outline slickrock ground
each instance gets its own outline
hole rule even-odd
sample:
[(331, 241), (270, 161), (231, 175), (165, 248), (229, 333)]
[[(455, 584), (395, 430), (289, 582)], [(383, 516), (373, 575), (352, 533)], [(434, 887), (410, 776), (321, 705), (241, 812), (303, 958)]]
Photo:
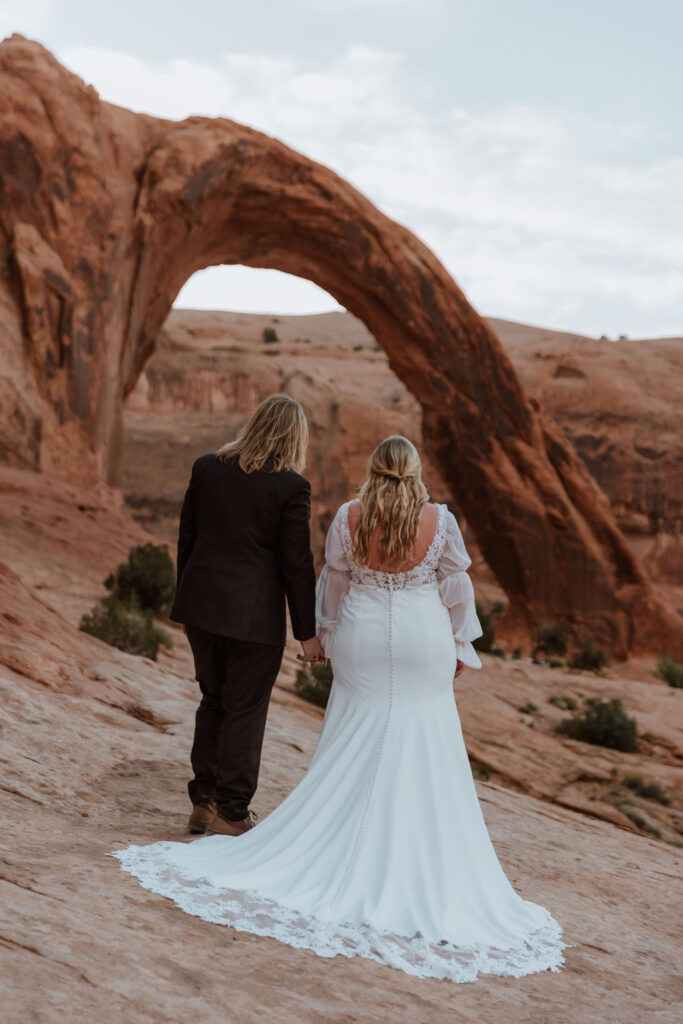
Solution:
[[(601, 678), (484, 656), (483, 671), (466, 673), (456, 681), (456, 696), (471, 759), (491, 766), (490, 780), (476, 783), (491, 838), (509, 878), (522, 895), (548, 906), (565, 928), (566, 968), (517, 980), (483, 976), (467, 986), (414, 978), (359, 958), (330, 960), (190, 917), (142, 888), (105, 853), (127, 843), (186, 838), (183, 828), (187, 810), (185, 787), (195, 693), (190, 653), (180, 631), (174, 630), (175, 647), (156, 663), (119, 652), (76, 630), (79, 615), (102, 593), (101, 580), (133, 544), (150, 538), (105, 489), (98, 498), (57, 481), (18, 470), (0, 469), (0, 519), (4, 540), (0, 580), (1, 805), (3, 837), (0, 925), (4, 1021), (170, 1023), (196, 1017), (213, 1024), (263, 1022), (349, 1024), (450, 1021), (590, 1024), (673, 1023), (683, 991), (676, 977), (681, 909), (677, 896), (682, 850), (665, 839), (680, 834), (680, 694), (654, 679), (651, 665), (632, 661)], [(314, 749), (322, 714), (290, 693), (294, 662), (290, 652), (271, 709), (256, 809), (264, 817), (300, 779)], [(556, 737), (549, 726), (560, 715), (545, 699), (553, 692), (619, 694), (653, 741), (629, 756)], [(648, 820), (662, 829), (662, 839), (636, 833), (608, 798), (612, 769), (640, 771), (665, 785), (673, 798), (670, 807), (648, 807)], [(541, 705), (535, 716), (515, 710), (531, 698)]]

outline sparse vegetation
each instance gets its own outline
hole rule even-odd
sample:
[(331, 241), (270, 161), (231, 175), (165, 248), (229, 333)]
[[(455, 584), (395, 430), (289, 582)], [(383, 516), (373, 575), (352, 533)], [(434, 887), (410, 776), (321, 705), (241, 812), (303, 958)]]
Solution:
[(472, 642), (475, 650), (485, 653), (489, 653), (493, 655), (504, 659), (506, 655), (504, 650), (496, 644), (494, 620), (501, 615), (505, 607), (502, 602), (498, 601), (491, 606), (490, 612), (486, 612), (478, 603), (475, 606), (476, 613), (482, 628), (482, 636), (476, 639)]
[(522, 656), (522, 652), (520, 647), (515, 647), (512, 652), (512, 658), (515, 660), (519, 660)]
[(479, 780), (486, 781), (490, 779), (492, 772), (491, 767), (486, 763), (476, 760), (471, 760), (470, 765), (472, 772), (474, 778)]
[(622, 778), (623, 784), (644, 798), (656, 801), (664, 805), (669, 805), (671, 802), (671, 798), (664, 788), (658, 783), (653, 781), (647, 782), (640, 773), (628, 773)]
[(592, 640), (588, 639), (578, 640), (576, 649), (572, 655), (569, 663), (570, 667), (598, 673), (603, 668), (607, 665), (607, 658), (603, 650), (594, 646)]
[(571, 696), (561, 695), (551, 695), (548, 699), (549, 703), (550, 703), (562, 710), (576, 710), (578, 706), (576, 699)]
[(683, 664), (678, 662), (672, 654), (666, 654), (658, 659), (656, 673), (657, 676), (667, 682), (671, 687), (678, 688), (683, 688)]
[(650, 825), (637, 809), (627, 802), (620, 802), (617, 806), (620, 811), (624, 814), (639, 828), (657, 837), (661, 837), (661, 832), (657, 827)]
[(627, 715), (623, 708), (620, 697), (605, 701), (598, 697), (586, 698), (586, 708), (571, 718), (563, 719), (556, 727), (557, 731), (571, 738), (588, 743), (628, 752), (635, 752), (637, 748), (637, 724), (635, 719)]
[(88, 613), (82, 616), (79, 627), (82, 631), (124, 651), (156, 660), (160, 645), (171, 648), (172, 644), (170, 635), (154, 623), (153, 612), (149, 609), (141, 610), (134, 600), (126, 606), (111, 595), (104, 598)]
[(295, 682), (295, 690), (298, 695), (307, 701), (323, 708), (327, 706), (333, 679), (333, 671), (329, 661), (325, 664), (315, 664), (310, 666), (306, 665), (297, 670)]
[(537, 702), (533, 701), (528, 701), (527, 703), (518, 707), (518, 711), (525, 713), (532, 714), (538, 712), (539, 706)]
[(548, 666), (552, 668), (565, 667), (566, 665), (566, 660), (562, 658), (552, 657), (547, 660)]
[(166, 546), (148, 543), (134, 548), (130, 551), (127, 561), (119, 565), (116, 571), (105, 580), (105, 586), (110, 592), (115, 602), (134, 610), (149, 610), (158, 615), (167, 615), (172, 605), (175, 591), (175, 570)]
[(490, 653), (495, 644), (495, 630), (492, 616), (483, 610), (483, 609), (478, 603), (474, 605), (482, 630), (482, 636), (472, 641), (475, 650), (485, 653)]
[(262, 339), (263, 343), (268, 344), (276, 343), (280, 340), (275, 329), (271, 327), (264, 327), (262, 334)]
[(536, 631), (534, 638), (536, 644), (534, 653), (540, 651), (547, 655), (565, 655), (567, 651), (567, 634), (565, 628), (561, 625), (551, 621), (545, 621)]

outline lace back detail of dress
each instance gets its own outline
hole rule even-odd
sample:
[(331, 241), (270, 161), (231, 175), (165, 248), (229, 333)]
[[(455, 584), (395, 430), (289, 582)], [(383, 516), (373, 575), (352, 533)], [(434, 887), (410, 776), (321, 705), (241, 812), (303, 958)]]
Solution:
[(348, 520), (349, 501), (341, 509), (340, 526), (343, 546), (348, 563), (352, 582), (367, 585), (373, 585), (384, 589), (397, 590), (418, 586), (437, 581), (437, 567), (445, 544), (446, 528), (445, 505), (441, 504), (437, 505), (437, 525), (433, 539), (423, 559), (410, 570), (392, 573), (375, 570), (358, 563), (354, 556), (352, 538)]

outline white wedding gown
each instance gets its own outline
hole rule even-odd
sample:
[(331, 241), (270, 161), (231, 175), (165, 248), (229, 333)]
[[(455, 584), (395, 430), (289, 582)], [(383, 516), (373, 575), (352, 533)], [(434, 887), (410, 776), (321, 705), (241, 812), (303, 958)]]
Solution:
[(361, 955), (418, 976), (473, 982), (480, 972), (518, 977), (543, 970), (558, 971), (564, 963), (561, 927), (545, 907), (523, 899), (511, 886), (494, 852), (478, 800), (452, 688), (457, 657), (475, 669), (482, 665), (470, 641), (482, 634), (467, 569), (470, 563), (457, 522), (444, 504), (439, 506), (435, 536), (423, 560), (409, 572), (388, 574), (361, 567), (353, 560), (346, 502), (338, 511), (327, 536), (325, 564), (316, 588), (321, 640), (333, 666), (334, 679), (317, 746), (305, 776), (281, 804), (264, 820), (239, 837), (213, 835), (190, 842), (162, 842), (115, 851), (112, 855), (147, 888), (172, 899), (182, 910), (211, 922), (276, 939), (325, 957)]

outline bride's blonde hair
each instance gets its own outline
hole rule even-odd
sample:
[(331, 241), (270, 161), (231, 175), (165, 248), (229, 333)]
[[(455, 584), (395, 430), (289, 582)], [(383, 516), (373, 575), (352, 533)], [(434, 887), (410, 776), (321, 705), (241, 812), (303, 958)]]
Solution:
[(380, 528), (379, 549), (381, 564), (386, 566), (400, 563), (410, 559), (417, 537), (422, 512), (429, 499), (429, 494), (421, 478), (421, 462), (416, 448), (406, 437), (395, 435), (383, 440), (372, 453), (368, 462), (366, 479), (359, 490), (360, 518), (353, 540), (354, 555), (361, 564), (368, 562), (372, 537), (376, 527)]
[(241, 469), (247, 473), (260, 470), (269, 462), (268, 468), (274, 472), (289, 469), (301, 472), (305, 466), (305, 458), (309, 435), (305, 413), (299, 402), (284, 394), (274, 394), (263, 400), (234, 440), (222, 446), (216, 453), (222, 461), (237, 457)]

